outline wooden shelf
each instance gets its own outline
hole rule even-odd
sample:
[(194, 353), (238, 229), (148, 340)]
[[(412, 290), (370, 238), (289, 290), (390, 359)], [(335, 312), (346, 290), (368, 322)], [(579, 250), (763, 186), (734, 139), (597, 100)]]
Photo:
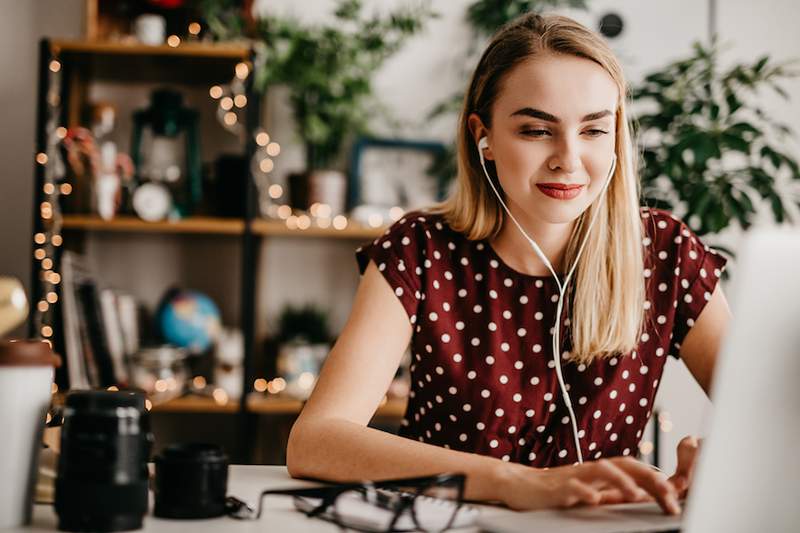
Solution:
[(187, 395), (159, 404), (153, 406), (150, 412), (161, 413), (236, 413), (239, 409), (239, 403), (236, 401), (228, 401), (224, 403), (218, 403), (213, 398), (193, 395)]
[[(241, 235), (244, 230), (244, 221), (240, 219), (209, 217), (191, 217), (174, 221), (147, 222), (133, 216), (120, 216), (108, 221), (89, 215), (64, 215), (62, 227), (66, 230), (78, 230), (96, 232), (161, 233), (184, 234), (200, 234)], [(289, 229), (284, 222), (276, 220), (259, 220), (254, 221), (252, 225), (253, 233), (263, 236), (283, 237), (330, 238), (365, 240), (376, 238), (385, 231), (385, 227), (375, 228), (367, 227), (351, 223), (344, 229), (313, 227), (306, 229)]]
[(181, 43), (177, 48), (166, 45), (154, 46), (146, 45), (136, 42), (127, 43), (123, 42), (83, 40), (63, 40), (57, 39), (51, 41), (51, 48), (56, 54), (65, 53), (103, 55), (152, 56), (169, 56), (185, 58), (225, 58), (233, 60), (247, 60), (251, 51), (247, 45), (222, 44), (213, 44), (189, 42)]
[[(151, 412), (160, 413), (236, 413), (239, 409), (239, 401), (230, 401), (220, 404), (212, 398), (188, 395), (152, 407)], [(303, 401), (287, 397), (273, 396), (265, 396), (261, 394), (253, 393), (248, 398), (248, 410), (253, 413), (263, 415), (284, 415), (295, 416), (299, 414), (304, 405)], [(405, 414), (407, 399), (390, 399), (379, 407), (375, 414), (375, 418), (392, 419), (399, 419)]]
[(350, 222), (346, 228), (342, 229), (337, 229), (330, 227), (325, 228), (312, 226), (306, 229), (290, 229), (283, 221), (275, 220), (267, 220), (261, 219), (253, 221), (253, 232), (260, 235), (283, 237), (315, 237), (330, 238), (353, 239), (372, 239), (382, 235), (386, 227), (373, 228)]
[(207, 217), (192, 217), (174, 221), (147, 222), (133, 216), (120, 216), (108, 221), (96, 216), (86, 215), (64, 215), (63, 220), (63, 228), (68, 229), (101, 232), (165, 233), (211, 234), (236, 235), (243, 233), (244, 223), (242, 219)]
[(49, 45), (53, 55), (61, 60), (68, 82), (77, 87), (91, 80), (102, 80), (123, 83), (138, 83), (147, 82), (157, 84), (172, 83), (184, 85), (199, 85), (207, 88), (213, 84), (229, 83), (235, 74), (235, 67), (238, 62), (249, 60), (250, 52), (248, 47), (239, 45), (188, 43), (173, 47), (167, 45), (151, 46), (134, 43), (91, 41), (52, 40)]
[[(248, 410), (253, 413), (262, 414), (296, 415), (300, 413), (304, 404), (301, 400), (288, 398), (264, 396), (264, 395), (253, 393), (248, 398)], [(401, 418), (405, 412), (407, 401), (406, 399), (390, 399), (380, 406), (375, 414), (375, 418)]]

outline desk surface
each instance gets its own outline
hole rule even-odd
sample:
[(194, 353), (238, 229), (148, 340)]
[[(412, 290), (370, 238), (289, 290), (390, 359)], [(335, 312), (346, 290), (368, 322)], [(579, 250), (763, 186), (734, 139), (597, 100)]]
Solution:
[[(145, 518), (143, 532), (185, 532), (189, 527), (193, 533), (214, 532), (231, 532), (300, 531), (313, 533), (320, 532), (340, 533), (340, 529), (335, 525), (319, 519), (310, 519), (301, 513), (295, 511), (290, 498), (273, 498), (265, 501), (265, 508), (259, 521), (244, 521), (223, 517), (214, 519), (189, 521), (160, 519), (152, 516), (152, 504), (150, 514)], [(232, 465), (229, 474), (228, 493), (254, 505), (259, 494), (266, 489), (313, 487), (320, 484), (290, 478), (285, 466), (266, 466)], [(3, 533), (12, 532), (27, 533), (57, 530), (57, 518), (51, 505), (35, 505), (32, 524), (22, 528), (3, 529)], [(507, 514), (514, 513), (504, 508), (480, 505), (485, 517), (488, 513)], [(457, 531), (468, 533), (480, 531), (476, 528), (464, 528)], [(265, 524), (269, 524), (269, 530), (265, 529)]]

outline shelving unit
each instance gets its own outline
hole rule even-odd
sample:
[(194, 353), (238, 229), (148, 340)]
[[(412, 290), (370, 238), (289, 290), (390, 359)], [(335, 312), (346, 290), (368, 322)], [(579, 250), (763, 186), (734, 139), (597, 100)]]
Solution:
[[(159, 414), (196, 415), (235, 415), (238, 419), (238, 460), (247, 461), (252, 457), (258, 416), (296, 416), (304, 406), (302, 401), (252, 392), (254, 379), (255, 323), (255, 281), (257, 270), (256, 250), (264, 238), (306, 238), (363, 241), (376, 238), (387, 229), (362, 226), (349, 221), (344, 229), (314, 226), (303, 229), (289, 227), (285, 221), (258, 219), (255, 210), (256, 189), (253, 179), (247, 179), (245, 213), (242, 218), (225, 218), (209, 216), (193, 216), (174, 221), (146, 222), (133, 216), (118, 216), (109, 221), (87, 214), (66, 214), (60, 219), (64, 246), (68, 248), (94, 234), (118, 235), (123, 239), (127, 234), (189, 236), (220, 236), (240, 241), (238, 260), (241, 264), (238, 311), (244, 342), (243, 398), (218, 404), (213, 398), (189, 395), (153, 407), (151, 412)], [(45, 153), (49, 68), (56, 57), (61, 69), (61, 126), (70, 127), (81, 126), (81, 108), (88, 98), (90, 84), (95, 81), (118, 82), (132, 85), (153, 82), (208, 86), (230, 82), (237, 63), (251, 61), (251, 49), (245, 46), (184, 43), (177, 47), (70, 40), (45, 40), (40, 45), (39, 112), (37, 122), (37, 153)], [(261, 122), (259, 97), (252, 90), (251, 77), (248, 81), (244, 153), (248, 158), (258, 149), (253, 135)], [(34, 233), (46, 232), (45, 222), (39, 216), (40, 206), (44, 201), (45, 165), (37, 161), (34, 201)], [(404, 412), (405, 400), (384, 401), (374, 418), (396, 424)], [(44, 296), (39, 261), (34, 259), (32, 266), (33, 295)], [(54, 323), (53, 339), (57, 346), (64, 340)], [(53, 258), (56, 272), (61, 248), (57, 249)], [(36, 326), (31, 320), (30, 335), (39, 336)], [(60, 317), (60, 308), (55, 316)]]

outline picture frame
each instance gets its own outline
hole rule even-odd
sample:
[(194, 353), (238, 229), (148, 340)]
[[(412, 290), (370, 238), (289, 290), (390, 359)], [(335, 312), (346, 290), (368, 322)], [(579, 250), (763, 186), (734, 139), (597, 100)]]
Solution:
[(362, 137), (357, 140), (353, 147), (350, 165), (347, 206), (349, 210), (365, 205), (383, 208), (398, 207), (408, 210), (419, 208), (443, 199), (446, 192), (446, 183), (441, 183), (438, 178), (430, 174), (430, 170), (446, 152), (445, 144), (433, 141)]

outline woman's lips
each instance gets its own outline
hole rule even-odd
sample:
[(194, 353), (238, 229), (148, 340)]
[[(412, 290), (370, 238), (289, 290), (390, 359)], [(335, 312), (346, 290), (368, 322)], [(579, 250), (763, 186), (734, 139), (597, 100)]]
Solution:
[(542, 193), (552, 198), (563, 200), (568, 200), (573, 199), (579, 195), (584, 185), (571, 185), (556, 183), (543, 183), (536, 185)]

